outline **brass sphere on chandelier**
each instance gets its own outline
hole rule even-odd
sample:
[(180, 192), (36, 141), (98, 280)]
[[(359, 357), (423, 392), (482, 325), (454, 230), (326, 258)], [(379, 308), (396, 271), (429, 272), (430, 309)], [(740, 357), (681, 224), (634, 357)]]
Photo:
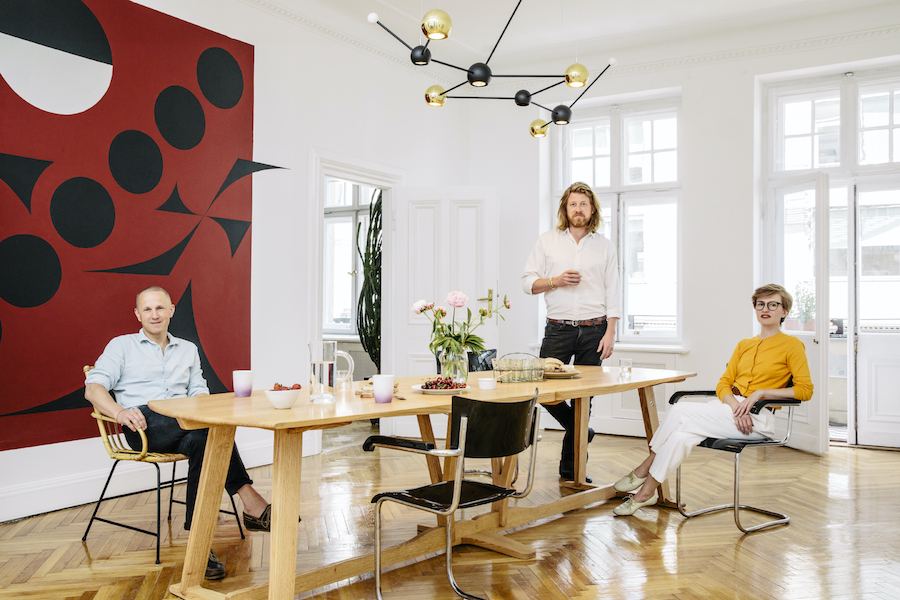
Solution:
[(583, 65), (578, 63), (574, 63), (565, 70), (565, 79), (568, 86), (574, 88), (579, 88), (584, 86), (589, 78), (589, 70)]
[(449, 15), (441, 9), (435, 9), (426, 13), (422, 19), (421, 30), (426, 37), (431, 40), (441, 40), (448, 37), (452, 28), (452, 21)]
[(531, 136), (538, 138), (546, 136), (548, 131), (548, 123), (540, 119), (535, 119), (537, 120), (532, 121), (529, 128)]
[(446, 91), (440, 85), (433, 85), (426, 90), (425, 97), (426, 102), (431, 106), (443, 106), (446, 96)]

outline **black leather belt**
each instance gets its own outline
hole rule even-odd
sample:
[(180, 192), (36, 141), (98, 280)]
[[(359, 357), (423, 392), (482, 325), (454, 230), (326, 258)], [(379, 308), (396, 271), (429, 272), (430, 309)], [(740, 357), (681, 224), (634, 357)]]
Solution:
[(547, 319), (548, 322), (564, 324), (577, 327), (599, 325), (607, 321), (607, 316), (598, 317), (598, 318), (583, 320), (567, 320)]

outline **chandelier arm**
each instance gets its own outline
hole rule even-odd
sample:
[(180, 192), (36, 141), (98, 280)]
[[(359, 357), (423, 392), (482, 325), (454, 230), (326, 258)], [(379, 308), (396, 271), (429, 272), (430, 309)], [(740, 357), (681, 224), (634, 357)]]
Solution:
[(519, 0), (508, 21), (490, 54), (488, 58), (485, 62), (485, 64), (488, 64), (493, 54), (500, 42), (507, 29), (518, 9), (521, 4), (522, 0)]
[(565, 81), (561, 81), (556, 83), (537, 91), (531, 94), (533, 98), (533, 96), (552, 88), (562, 84)]
[(611, 65), (608, 64), (603, 70), (584, 90), (572, 103), (568, 108), (572, 108), (577, 102), (600, 78), (607, 71)]
[(414, 49), (399, 37), (383, 24), (379, 21), (376, 22), (380, 26), (391, 35), (411, 51)]
[(435, 59), (432, 59), (432, 63), (433, 62), (440, 64), (457, 69), (463, 71), (468, 72), (467, 68), (458, 67), (458, 66)]
[(564, 75), (532, 75), (516, 74), (512, 74), (502, 75), (492, 74), (492, 77), (522, 78), (564, 78)]
[(486, 99), (507, 100), (514, 100), (514, 97), (494, 97), (472, 96), (446, 96), (447, 98), (462, 99)]
[(444, 92), (445, 95), (451, 91), (460, 87), (464, 85), (469, 82), (466, 79), (465, 81), (450, 88)]
[(552, 109), (549, 108), (532, 101), (531, 104), (535, 105), (547, 111), (552, 113)]

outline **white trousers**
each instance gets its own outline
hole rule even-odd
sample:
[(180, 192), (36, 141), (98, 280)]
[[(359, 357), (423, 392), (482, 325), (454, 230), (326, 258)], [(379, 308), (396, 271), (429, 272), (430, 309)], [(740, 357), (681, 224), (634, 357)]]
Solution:
[(650, 443), (650, 448), (656, 455), (649, 470), (651, 476), (660, 483), (670, 478), (696, 445), (708, 437), (739, 439), (760, 439), (774, 436), (775, 418), (770, 410), (762, 410), (759, 415), (750, 414), (754, 430), (747, 436), (737, 429), (731, 407), (717, 399), (704, 403), (683, 401), (670, 406), (664, 421), (656, 431)]

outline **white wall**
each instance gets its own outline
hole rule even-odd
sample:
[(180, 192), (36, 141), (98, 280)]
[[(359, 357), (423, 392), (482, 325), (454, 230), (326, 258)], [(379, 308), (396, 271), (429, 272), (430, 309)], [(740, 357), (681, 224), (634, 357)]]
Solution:
[[(251, 360), (257, 388), (282, 380), (305, 382), (308, 378), (306, 345), (314, 336), (310, 309), (318, 293), (308, 241), (316, 233), (308, 215), (309, 158), (312, 147), (343, 155), (346, 160), (374, 162), (405, 171), (407, 185), (465, 184), (468, 176), (466, 115), (464, 110), (429, 111), (420, 97), (428, 81), (390, 60), (354, 46), (342, 33), (316, 27), (301, 14), (273, 13), (239, 0), (153, 0), (140, 3), (255, 46), (254, 160), (287, 168), (253, 175), (252, 277), (251, 282)], [(1, 452), (0, 471), (5, 476), (0, 498), (0, 522), (96, 500), (111, 464), (98, 438)], [(238, 430), (238, 442), (247, 466), (271, 463), (271, 432)], [(124, 465), (117, 470), (117, 490), (151, 488), (155, 477), (140, 466)], [(305, 450), (316, 450), (317, 434), (305, 436)], [(428, 139), (427, 132), (441, 130), (441, 140)]]

